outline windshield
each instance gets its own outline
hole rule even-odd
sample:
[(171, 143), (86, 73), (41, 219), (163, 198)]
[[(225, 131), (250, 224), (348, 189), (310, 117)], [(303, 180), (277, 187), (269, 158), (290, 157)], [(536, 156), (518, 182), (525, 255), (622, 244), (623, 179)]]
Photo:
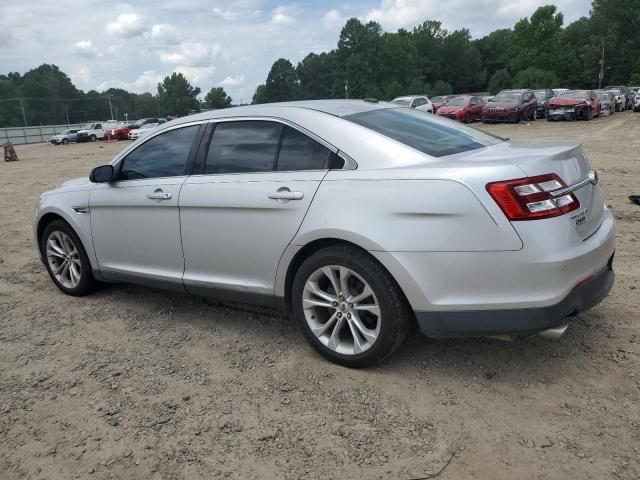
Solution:
[(546, 100), (547, 96), (547, 94), (546, 90), (537, 90), (533, 92), (537, 100)]
[(587, 92), (583, 91), (569, 91), (571, 92), (567, 92), (563, 93), (558, 96), (559, 98), (580, 99), (589, 99), (589, 96)]
[(140, 127), (140, 130), (144, 129), (148, 129), (156, 127), (159, 124), (157, 123), (148, 123)]
[(464, 106), (469, 104), (470, 98), (471, 97), (455, 97), (447, 101), (446, 105), (449, 106)]
[(609, 100), (609, 94), (605, 92), (601, 92), (603, 93), (598, 93), (598, 96), (602, 99)]
[(411, 102), (411, 99), (405, 98), (397, 98), (393, 100), (392, 100), (391, 104), (392, 103), (403, 106), (409, 106)]
[(500, 93), (494, 97), (491, 101), (494, 102), (520, 103), (521, 103), (522, 99), (522, 94), (512, 93)]
[(143, 125), (143, 123), (147, 120), (145, 119), (141, 119), (137, 121), (136, 120), (135, 125), (139, 126)]
[(80, 129), (85, 130), (92, 130), (94, 128), (94, 124), (86, 124)]
[(432, 103), (440, 103), (446, 100), (446, 96), (436, 96), (431, 98)]
[(440, 157), (477, 149), (499, 143), (504, 140), (466, 126), (458, 125), (425, 112), (412, 110), (390, 109), (382, 109), (350, 115), (343, 117), (345, 119), (379, 133), (429, 155), (436, 157)]
[(77, 132), (77, 130), (74, 130), (70, 129), (65, 131), (61, 134), (63, 135), (72, 134)]

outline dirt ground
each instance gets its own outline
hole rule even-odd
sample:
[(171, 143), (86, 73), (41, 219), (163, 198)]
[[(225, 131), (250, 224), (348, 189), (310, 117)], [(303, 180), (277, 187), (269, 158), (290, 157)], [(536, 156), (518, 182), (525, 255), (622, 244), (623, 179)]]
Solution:
[(509, 137), (582, 139), (590, 162), (600, 172), (603, 195), (617, 217), (616, 285), (610, 296), (593, 310), (578, 317), (559, 342), (530, 337), (510, 344), (491, 339), (431, 340), (419, 336), (406, 343), (388, 362), (369, 370), (350, 370), (328, 363), (313, 351), (291, 320), (278, 312), (125, 285), (110, 285), (85, 298), (66, 297), (53, 286), (32, 245), (31, 218), (38, 194), (107, 161), (126, 144), (118, 142), (61, 146), (35, 145), (17, 147), (20, 162), (0, 163), (0, 471), (1, 479), (85, 479), (306, 478), (457, 479), (640, 479), (640, 289), (640, 207), (627, 201), (627, 194), (640, 194), (640, 115), (627, 112), (592, 121), (480, 126), (489, 131)]

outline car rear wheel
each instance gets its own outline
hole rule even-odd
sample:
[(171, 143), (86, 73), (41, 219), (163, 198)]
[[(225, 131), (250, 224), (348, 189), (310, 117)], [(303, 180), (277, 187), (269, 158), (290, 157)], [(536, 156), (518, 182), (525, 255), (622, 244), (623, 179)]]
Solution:
[(79, 238), (70, 226), (62, 220), (57, 220), (52, 222), (45, 228), (40, 241), (41, 254), (48, 272), (51, 278), (58, 288), (68, 295), (77, 296), (82, 296), (91, 291), (95, 284), (87, 254)]
[(387, 358), (402, 342), (408, 334), (412, 319), (411, 312), (403, 295), (395, 281), (383, 267), (367, 253), (351, 246), (335, 246), (318, 251), (303, 262), (294, 279), (292, 291), (292, 304), (294, 316), (300, 324), (306, 338), (317, 351), (329, 360), (345, 366), (357, 368), (373, 365)]
[(90, 135), (89, 139), (91, 142), (95, 142), (97, 139), (97, 138), (95, 134), (91, 134), (93, 135)]
[(69, 143), (68, 139), (64, 138), (63, 138), (61, 143), (64, 145), (67, 145)]

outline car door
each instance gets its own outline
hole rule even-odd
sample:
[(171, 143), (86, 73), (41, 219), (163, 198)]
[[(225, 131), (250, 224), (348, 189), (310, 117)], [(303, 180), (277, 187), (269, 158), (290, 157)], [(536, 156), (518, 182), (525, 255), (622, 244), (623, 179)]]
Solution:
[(93, 242), (101, 274), (108, 280), (141, 280), (160, 283), (164, 286), (174, 285), (181, 289), (184, 264), (181, 243), (178, 204), (179, 194), (194, 155), (193, 146), (198, 136), (199, 125), (178, 126), (143, 141), (121, 159), (115, 167), (116, 181), (97, 185), (90, 195), (90, 210)]
[(477, 97), (472, 97), (470, 100), (469, 110), (470, 108), (470, 117), (471, 121), (480, 119), (482, 114), (482, 101)]
[(272, 303), (276, 270), (282, 253), (294, 237), (334, 156), (330, 148), (295, 128), (272, 121), (258, 120), (221, 121), (214, 126), (202, 173), (188, 178), (182, 189), (179, 201), (183, 249), (185, 258), (184, 284), (191, 293), (207, 295), (211, 294), (256, 303)]

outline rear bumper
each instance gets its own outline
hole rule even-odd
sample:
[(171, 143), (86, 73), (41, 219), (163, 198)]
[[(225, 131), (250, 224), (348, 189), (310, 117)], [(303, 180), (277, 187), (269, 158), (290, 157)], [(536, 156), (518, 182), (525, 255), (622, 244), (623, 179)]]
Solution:
[(427, 336), (436, 338), (482, 336), (513, 334), (527, 335), (547, 330), (562, 324), (566, 318), (588, 310), (604, 299), (608, 294), (614, 283), (615, 277), (612, 267), (612, 255), (605, 269), (586, 284), (577, 286), (561, 301), (554, 305), (543, 307), (500, 310), (454, 311), (444, 311), (414, 312), (421, 332)]

